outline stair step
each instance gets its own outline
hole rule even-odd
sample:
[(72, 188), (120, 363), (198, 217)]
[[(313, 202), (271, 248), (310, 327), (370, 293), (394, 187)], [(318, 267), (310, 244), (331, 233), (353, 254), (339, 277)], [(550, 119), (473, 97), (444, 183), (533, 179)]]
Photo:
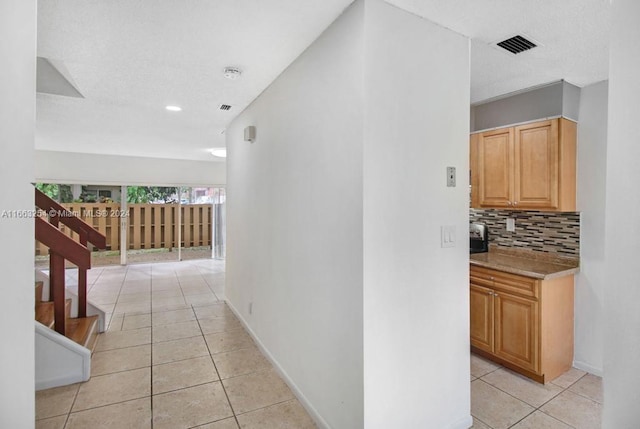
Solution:
[(42, 297), (43, 285), (44, 285), (42, 281), (36, 281), (35, 284), (35, 303), (37, 304), (41, 302), (42, 302)]
[(97, 340), (98, 328), (98, 316), (89, 316), (84, 318), (79, 318), (67, 319), (66, 324), (66, 336), (75, 342), (87, 348), (93, 352)]
[(35, 319), (42, 324), (50, 328), (53, 328), (54, 322), (54, 302), (41, 302), (36, 304), (35, 311)]
[[(41, 302), (36, 304), (35, 309), (35, 320), (48, 327), (53, 329), (55, 320), (54, 311), (54, 301), (48, 301), (46, 302)], [(70, 316), (72, 300), (67, 298), (65, 301), (65, 317), (68, 319)]]

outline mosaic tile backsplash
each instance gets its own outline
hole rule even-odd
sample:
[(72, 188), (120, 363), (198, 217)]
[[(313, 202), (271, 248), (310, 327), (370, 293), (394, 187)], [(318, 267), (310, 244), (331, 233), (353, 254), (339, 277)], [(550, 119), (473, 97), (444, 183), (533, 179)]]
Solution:
[[(504, 247), (513, 247), (558, 254), (558, 255), (579, 258), (580, 246), (580, 213), (559, 213), (528, 211), (510, 211), (470, 209), (470, 222), (482, 222), (487, 224), (489, 232), (489, 243)], [(515, 218), (515, 232), (506, 232), (506, 218)]]

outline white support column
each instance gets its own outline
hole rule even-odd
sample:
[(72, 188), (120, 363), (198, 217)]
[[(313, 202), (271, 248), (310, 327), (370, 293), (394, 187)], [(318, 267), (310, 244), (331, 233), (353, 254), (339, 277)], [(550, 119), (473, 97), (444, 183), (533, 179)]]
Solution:
[(178, 224), (178, 261), (182, 261), (181, 253), (182, 245), (181, 247), (182, 235), (182, 216), (181, 211), (182, 207), (181, 200), (181, 187), (177, 187), (178, 201), (178, 214), (177, 218)]
[(82, 185), (77, 184), (73, 184), (71, 185), (73, 198), (75, 200), (79, 199), (82, 193)]
[(121, 186), (121, 201), (120, 205), (121, 213), (127, 215), (122, 215), (120, 218), (120, 251), (121, 255), (120, 264), (123, 265), (127, 265), (128, 234), (128, 223), (129, 218), (128, 216), (127, 193), (127, 186)]
[(211, 228), (208, 229), (211, 231), (211, 259), (215, 259), (216, 257), (216, 201), (215, 197), (211, 203)]

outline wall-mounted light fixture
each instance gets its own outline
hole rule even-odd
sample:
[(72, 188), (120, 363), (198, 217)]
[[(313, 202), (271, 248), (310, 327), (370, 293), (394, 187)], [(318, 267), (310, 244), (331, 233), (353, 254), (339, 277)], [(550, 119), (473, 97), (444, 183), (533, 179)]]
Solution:
[(246, 126), (244, 130), (244, 140), (247, 141), (251, 142), (255, 141), (256, 135), (256, 127), (254, 126)]

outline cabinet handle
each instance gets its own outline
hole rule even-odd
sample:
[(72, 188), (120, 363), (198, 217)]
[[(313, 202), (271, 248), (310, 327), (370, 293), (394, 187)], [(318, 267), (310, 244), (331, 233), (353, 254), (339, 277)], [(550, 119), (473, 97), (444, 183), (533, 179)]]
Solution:
[(512, 204), (516, 205), (519, 203), (516, 201)]
[(492, 296), (490, 295), (493, 295), (493, 292), (489, 291), (488, 294), (488, 295)]
[(508, 201), (507, 204), (507, 205), (511, 206), (509, 205), (512, 205), (512, 202), (510, 201)]
[(496, 293), (493, 294), (494, 297), (498, 297), (499, 295)]
[(490, 280), (493, 281), (494, 279), (494, 277), (490, 276)]

